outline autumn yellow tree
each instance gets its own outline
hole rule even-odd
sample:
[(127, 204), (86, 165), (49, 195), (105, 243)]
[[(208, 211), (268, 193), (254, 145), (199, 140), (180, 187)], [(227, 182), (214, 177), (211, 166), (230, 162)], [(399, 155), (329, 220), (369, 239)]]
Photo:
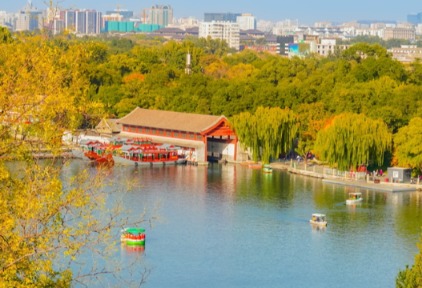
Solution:
[[(99, 245), (104, 248), (101, 252), (106, 251), (108, 246), (113, 244), (112, 231), (124, 222), (118, 209), (104, 210), (107, 195), (102, 190), (104, 183), (101, 170), (96, 176), (82, 173), (67, 179), (63, 182), (62, 169), (66, 164), (64, 159), (60, 158), (62, 146), (62, 135), (66, 130), (72, 131), (83, 121), (83, 115), (101, 114), (102, 106), (92, 102), (86, 97), (89, 86), (85, 71), (87, 63), (91, 61), (92, 51), (88, 45), (66, 43), (65, 48), (38, 37), (18, 37), (0, 43), (0, 217), (0, 287), (67, 287), (90, 278), (74, 274), (65, 263), (70, 263), (92, 245)], [(38, 161), (36, 155), (47, 153), (52, 155), (51, 161)]]
[(409, 167), (413, 168), (416, 172), (420, 173), (422, 169), (422, 147), (421, 143), (422, 139), (422, 117), (415, 117), (411, 119), (408, 125), (403, 127), (399, 129), (398, 133), (395, 134), (394, 141), (395, 150), (394, 155), (397, 160), (398, 164), (403, 167)]

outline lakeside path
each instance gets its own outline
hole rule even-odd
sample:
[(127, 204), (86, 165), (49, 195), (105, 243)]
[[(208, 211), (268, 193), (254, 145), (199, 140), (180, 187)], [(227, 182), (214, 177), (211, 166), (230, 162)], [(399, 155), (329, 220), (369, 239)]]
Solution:
[(422, 183), (417, 184), (395, 183), (382, 181), (380, 180), (386, 177), (378, 177), (380, 183), (374, 183), (374, 180), (369, 181), (365, 179), (358, 180), (344, 177), (331, 175), (324, 172), (326, 167), (312, 163), (308, 163), (305, 168), (304, 162), (297, 163), (296, 161), (287, 161), (285, 162), (274, 162), (269, 165), (274, 169), (285, 170), (290, 173), (302, 175), (321, 179), (325, 183), (354, 187), (387, 192), (409, 192), (422, 191)]

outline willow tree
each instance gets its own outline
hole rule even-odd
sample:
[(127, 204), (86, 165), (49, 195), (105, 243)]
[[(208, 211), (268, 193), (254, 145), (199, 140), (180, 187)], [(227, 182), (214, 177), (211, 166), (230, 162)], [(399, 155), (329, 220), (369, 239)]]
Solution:
[(400, 128), (394, 138), (394, 156), (397, 161), (397, 164), (404, 167), (410, 167), (420, 171), (422, 170), (422, 117), (416, 117), (412, 118), (408, 125)]
[(314, 148), (317, 156), (322, 160), (328, 162), (331, 166), (335, 166), (342, 170), (347, 170), (351, 168), (356, 168), (358, 165), (371, 163), (375, 165), (382, 165), (384, 160), (385, 153), (391, 148), (392, 136), (386, 124), (381, 120), (374, 120), (362, 114), (345, 113), (337, 116), (323, 129), (318, 132)]
[(271, 158), (277, 158), (280, 153), (285, 153), (291, 150), (295, 138), (297, 134), (299, 124), (296, 116), (290, 109), (272, 108), (258, 107), (254, 114), (248, 112), (244, 112), (234, 116), (232, 123), (238, 137), (243, 146), (251, 149), (253, 160), (256, 161), (260, 160), (264, 163), (269, 163)]
[[(112, 233), (125, 218), (119, 217), (119, 209), (105, 209), (107, 196), (102, 186), (104, 181), (85, 172), (68, 178), (62, 172), (64, 158), (59, 158), (62, 146), (61, 139), (65, 130), (72, 131), (82, 122), (80, 115), (98, 113), (101, 107), (87, 99), (89, 83), (84, 72), (84, 64), (90, 61), (89, 49), (84, 45), (69, 45), (64, 49), (39, 37), (17, 38), (12, 43), (0, 43), (0, 228), (0, 287), (67, 287), (78, 284), (82, 280), (77, 273), (72, 273), (70, 266), (84, 253), (91, 248), (101, 253), (110, 249), (96, 249), (105, 248), (117, 242)], [(34, 155), (48, 151), (53, 156), (51, 161), (39, 161)], [(92, 270), (92, 276), (107, 272), (102, 270)], [(15, 159), (15, 165), (11, 166), (7, 159)]]

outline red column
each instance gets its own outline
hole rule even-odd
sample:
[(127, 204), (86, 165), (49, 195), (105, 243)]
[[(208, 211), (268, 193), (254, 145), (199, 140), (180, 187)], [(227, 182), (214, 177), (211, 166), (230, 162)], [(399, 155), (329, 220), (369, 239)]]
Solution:
[(204, 161), (207, 161), (207, 153), (208, 155), (207, 151), (208, 153), (207, 148), (207, 135), (203, 135), (204, 150), (205, 156), (204, 154), (205, 158), (204, 156)]
[(237, 149), (238, 139), (236, 136), (235, 141), (235, 145), (234, 149), (235, 147), (234, 152), (234, 161), (237, 161)]

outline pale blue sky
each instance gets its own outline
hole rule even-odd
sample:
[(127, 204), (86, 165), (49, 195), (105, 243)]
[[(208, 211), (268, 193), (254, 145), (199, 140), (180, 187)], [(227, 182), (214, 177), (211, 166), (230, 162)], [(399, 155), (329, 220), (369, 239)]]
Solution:
[[(311, 24), (316, 21), (326, 21), (341, 22), (357, 20), (388, 20), (405, 21), (408, 14), (416, 14), (422, 11), (422, 0), (404, 0), (400, 1), (384, 0), (301, 0), (280, 1), (276, 0), (184, 0), (168, 0), (161, 2), (146, 0), (54, 0), (59, 6), (64, 8), (95, 9), (99, 11), (112, 10), (119, 6), (119, 8), (133, 10), (138, 16), (142, 9), (150, 7), (155, 4), (168, 5), (172, 5), (176, 18), (192, 16), (202, 20), (204, 12), (218, 12), (251, 13), (259, 20), (270, 20), (274, 21), (287, 19), (298, 20), (303, 24)], [(9, 12), (16, 12), (26, 5), (27, 0), (0, 0), (0, 10), (5, 10)], [(32, 3), (39, 9), (45, 9), (50, 0), (32, 0)]]

